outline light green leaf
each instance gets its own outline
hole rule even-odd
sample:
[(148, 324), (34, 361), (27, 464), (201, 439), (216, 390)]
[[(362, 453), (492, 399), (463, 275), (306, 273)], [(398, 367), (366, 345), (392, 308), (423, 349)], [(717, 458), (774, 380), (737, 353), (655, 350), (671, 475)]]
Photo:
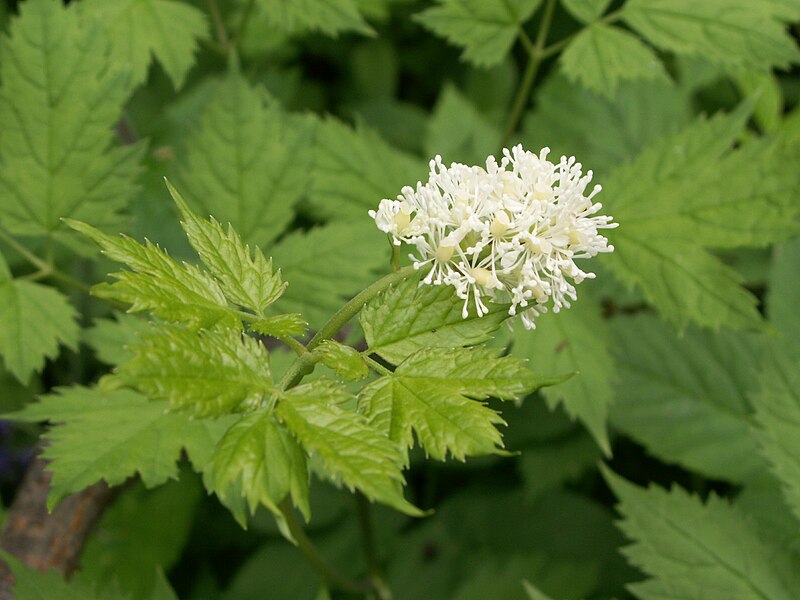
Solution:
[(800, 340), (800, 315), (797, 308), (800, 303), (800, 278), (796, 277), (800, 269), (800, 237), (775, 248), (773, 263), (770, 275), (767, 297), (767, 308), (770, 322), (789, 340)]
[(464, 461), (466, 456), (498, 453), (498, 448), (503, 448), (502, 437), (495, 425), (506, 424), (499, 414), (480, 401), (491, 396), (506, 400), (518, 399), (552, 381), (539, 380), (526, 369), (522, 361), (508, 357), (496, 357), (493, 351), (481, 348), (471, 349), (460, 348), (456, 349), (432, 348), (419, 350), (401, 363), (393, 374), (385, 376), (363, 388), (359, 396), (359, 410), (369, 419), (370, 425), (401, 446), (407, 464), (407, 449), (414, 447), (414, 433), (420, 445), (434, 459), (445, 460), (448, 453), (454, 458)]
[(757, 337), (751, 334), (722, 331), (715, 334), (691, 328), (680, 337), (669, 327), (652, 316), (639, 316), (615, 320), (614, 328), (619, 384), (616, 389), (616, 401), (611, 412), (613, 425), (645, 446), (651, 454), (667, 462), (675, 463), (711, 478), (742, 482), (766, 467), (758, 455), (756, 441), (750, 425), (752, 411), (749, 395), (756, 387), (757, 366), (761, 345)]
[(133, 356), (129, 348), (136, 343), (141, 335), (150, 331), (150, 326), (145, 319), (130, 314), (118, 313), (111, 319), (96, 319), (92, 327), (83, 331), (83, 341), (89, 344), (94, 349), (98, 359), (110, 365), (122, 364)]
[(328, 367), (336, 371), (337, 375), (346, 381), (355, 381), (363, 379), (369, 374), (369, 369), (365, 360), (361, 354), (355, 349), (351, 347), (332, 340), (325, 340), (314, 350), (315, 354), (321, 355), (321, 362)]
[(715, 597), (734, 599), (768, 598), (772, 600), (789, 600), (797, 597), (800, 586), (800, 574), (789, 555), (780, 548), (761, 538), (751, 522), (738, 510), (712, 493), (706, 504), (677, 487), (669, 491), (656, 487), (642, 489), (605, 470), (606, 479), (620, 502), (618, 509), (625, 519), (618, 526), (636, 543), (622, 550), (631, 562), (653, 578), (644, 582), (632, 584), (630, 588), (636, 596), (646, 600), (673, 598), (704, 598), (712, 589)]
[(59, 343), (74, 349), (77, 345), (79, 330), (76, 320), (77, 314), (64, 295), (52, 288), (28, 281), (13, 279), (4, 258), (0, 255), (0, 338), (0, 355), (4, 360), (6, 368), (22, 382), (26, 384), (32, 372), (41, 370), (46, 360), (55, 358), (59, 352)]
[(508, 53), (517, 37), (520, 25), (528, 20), (540, 4), (540, 0), (438, 0), (438, 4), (415, 15), (415, 20), (438, 35), (445, 38), (453, 44), (464, 48), (462, 59), (478, 66), (486, 67), (500, 63)]
[(300, 336), (304, 334), (308, 325), (299, 313), (286, 313), (255, 321), (248, 324), (250, 330), (266, 335), (280, 339), (295, 336)]
[(600, 314), (600, 307), (588, 298), (584, 298), (567, 310), (556, 313), (548, 313), (537, 318), (535, 330), (529, 331), (519, 327), (514, 333), (512, 350), (514, 355), (528, 359), (540, 372), (555, 373), (578, 373), (559, 385), (542, 391), (551, 410), (561, 401), (570, 417), (580, 419), (606, 454), (611, 454), (606, 425), (609, 408), (613, 399), (612, 382), (615, 376), (615, 365), (608, 346), (610, 335), (609, 327)]
[(248, 412), (260, 408), (267, 397), (274, 391), (266, 348), (256, 340), (236, 330), (228, 329), (206, 330), (195, 332), (178, 327), (164, 325), (145, 336), (132, 349), (134, 357), (119, 367), (114, 377), (124, 384), (135, 388), (151, 398), (169, 400), (172, 409), (192, 408), (197, 415), (220, 415), (233, 412)]
[(501, 143), (502, 134), (498, 125), (490, 121), (452, 84), (447, 83), (440, 94), (428, 124), (425, 140), (425, 156), (441, 155), (449, 161), (457, 161), (466, 164), (485, 164), (486, 157), (496, 152)]
[(760, 427), (757, 433), (763, 456), (771, 463), (773, 471), (782, 484), (787, 503), (800, 520), (800, 344), (795, 340), (775, 341), (767, 350), (762, 361), (760, 378), (761, 382), (760, 391), (753, 399), (756, 411), (756, 419)]
[(320, 216), (330, 220), (364, 221), (369, 210), (376, 208), (381, 199), (393, 198), (399, 194), (403, 186), (413, 185), (426, 173), (425, 164), (419, 159), (394, 148), (381, 139), (375, 132), (363, 127), (353, 129), (335, 119), (328, 119), (318, 124), (312, 185), (309, 200), (312, 207)]
[(596, 22), (582, 30), (561, 55), (561, 62), (564, 73), (572, 80), (580, 82), (587, 87), (609, 98), (613, 98), (620, 81), (638, 79), (667, 80), (667, 74), (656, 54), (636, 37), (621, 29)]
[(786, 24), (781, 21), (780, 11), (776, 11), (771, 2), (752, 2), (748, 0), (706, 0), (699, 2), (692, 0), (629, 0), (624, 7), (623, 17), (630, 26), (655, 45), (665, 50), (689, 56), (697, 56), (724, 66), (739, 67), (767, 70), (773, 67), (787, 69), (791, 63), (800, 60), (800, 54), (796, 45), (786, 31)]
[(212, 217), (208, 221), (198, 218), (189, 208), (185, 201), (173, 186), (167, 182), (168, 188), (181, 213), (183, 219), (182, 224), (190, 243), (212, 275), (218, 280), (225, 296), (231, 301), (253, 311), (258, 314), (280, 297), (287, 285), (281, 281), (280, 271), (274, 273), (271, 259), (267, 259), (258, 247), (251, 255), (250, 247), (244, 244), (236, 231), (229, 224), (227, 233), (220, 223)]
[(226, 422), (192, 418), (185, 414), (167, 412), (167, 402), (153, 402), (130, 390), (106, 391), (81, 387), (59, 389), (59, 394), (44, 396), (41, 401), (7, 417), (21, 421), (49, 421), (54, 424), (44, 437), (48, 442), (42, 456), (48, 460), (48, 470), (53, 473), (48, 503), (49, 510), (64, 497), (104, 479), (109, 485), (118, 485), (137, 473), (146, 487), (154, 487), (178, 476), (177, 462), (184, 447), (199, 467), (203, 458), (201, 449), (210, 443), (214, 444), (224, 430)]
[(176, 88), (182, 87), (187, 73), (193, 65), (199, 39), (207, 36), (207, 26), (204, 14), (196, 8), (184, 3), (171, 0), (87, 0), (79, 4), (83, 16), (97, 18), (111, 43), (111, 62), (116, 66), (130, 70), (133, 86), (145, 82), (152, 57), (158, 60)]
[(265, 247), (283, 232), (293, 217), (293, 206), (307, 189), (312, 155), (313, 124), (309, 119), (284, 113), (275, 102), (269, 99), (265, 91), (254, 88), (236, 71), (232, 71), (214, 86), (211, 97), (202, 115), (199, 128), (187, 137), (184, 150), (179, 161), (178, 184), (190, 206), (202, 215), (212, 215), (218, 220), (232, 224), (246, 243)]
[(367, 35), (375, 33), (359, 13), (358, 4), (355, 0), (258, 0), (272, 26), (289, 32), (312, 31), (319, 31), (327, 35), (335, 37), (343, 31), (351, 31)]
[(564, 7), (576, 18), (580, 21), (587, 24), (593, 22), (605, 12), (611, 0), (560, 0)]
[(302, 511), (306, 519), (310, 519), (308, 476), (305, 454), (292, 436), (276, 422), (271, 412), (262, 411), (245, 416), (230, 428), (218, 443), (215, 449), (210, 471), (207, 471), (205, 481), (209, 490), (215, 492), (223, 503), (231, 509), (239, 522), (244, 525), (246, 521), (246, 516), (240, 506), (244, 500), (253, 514), (260, 505), (265, 507), (282, 519), (282, 514), (278, 506), (287, 495), (291, 494), (293, 501)]
[(457, 298), (452, 287), (420, 285), (415, 277), (404, 281), (391, 288), (367, 304), (361, 313), (360, 321), (370, 352), (378, 354), (394, 364), (398, 364), (418, 350), (426, 347), (447, 349), (455, 347), (477, 345), (490, 339), (491, 335), (509, 315), (507, 304), (489, 304), (489, 312), (481, 318), (477, 316), (472, 305), (467, 319), (462, 316), (463, 301)]
[(567, 80), (558, 70), (542, 84), (537, 94), (536, 108), (525, 116), (522, 139), (527, 146), (536, 149), (546, 146), (551, 148), (554, 156), (575, 156), (596, 174), (597, 181), (605, 186), (608, 176), (614, 168), (632, 159), (646, 146), (688, 123), (692, 112), (687, 97), (674, 86), (663, 80), (625, 80), (621, 82), (613, 101)]
[(276, 414), (303, 446), (308, 453), (318, 458), (328, 474), (351, 489), (358, 489), (370, 499), (386, 504), (407, 514), (421, 516), (421, 511), (403, 499), (402, 486), (404, 482), (401, 470), (402, 456), (397, 446), (381, 433), (369, 425), (363, 416), (341, 407), (353, 397), (343, 388), (329, 381), (320, 380), (293, 388), (287, 391), (276, 407)]
[(170, 321), (181, 322), (196, 328), (209, 327), (220, 321), (235, 326), (240, 320), (230, 308), (219, 283), (206, 273), (191, 265), (177, 263), (163, 250), (148, 241), (143, 245), (124, 235), (116, 236), (107, 235), (83, 223), (69, 220), (70, 226), (93, 240), (110, 259), (124, 264), (134, 270), (118, 272), (113, 275), (118, 281), (112, 284), (99, 284), (93, 288), (92, 293), (99, 297), (131, 304), (130, 312), (148, 311), (159, 317)]
[(312, 328), (318, 328), (336, 311), (341, 307), (344, 301), (359, 292), (378, 278), (370, 273), (384, 265), (388, 268), (390, 250), (384, 236), (364, 214), (354, 223), (333, 223), (304, 232), (296, 232), (288, 235), (272, 249), (273, 262), (280, 266), (283, 276), (290, 286), (275, 306), (280, 310), (298, 312), (306, 318)]
[(796, 230), (795, 216), (799, 208), (792, 191), (797, 185), (798, 172), (782, 167), (783, 155), (794, 156), (796, 152), (789, 144), (768, 139), (751, 141), (734, 150), (729, 150), (750, 113), (751, 102), (729, 115), (699, 121), (679, 134), (665, 138), (642, 153), (636, 161), (617, 170), (607, 183), (603, 195), (608, 205), (607, 209), (621, 225), (608, 235), (617, 250), (605, 261), (625, 284), (640, 286), (646, 297), (671, 321), (682, 327), (690, 320), (708, 327), (756, 328), (761, 326), (761, 317), (756, 309), (757, 299), (740, 285), (741, 277), (707, 252), (707, 248), (757, 247), (788, 237)]
[(4, 36), (0, 50), (0, 130), (0, 222), (14, 232), (33, 235), (50, 234), (61, 227), (60, 217), (71, 217), (88, 221), (99, 226), (115, 226), (120, 220), (119, 213), (136, 191), (135, 182), (144, 145), (114, 147), (112, 126), (119, 120), (128, 89), (125, 78), (110, 66), (106, 53), (106, 38), (100, 29), (80, 20), (75, 6), (64, 7), (59, 0), (30, 0), (20, 5), (20, 16), (12, 21), (9, 36)]

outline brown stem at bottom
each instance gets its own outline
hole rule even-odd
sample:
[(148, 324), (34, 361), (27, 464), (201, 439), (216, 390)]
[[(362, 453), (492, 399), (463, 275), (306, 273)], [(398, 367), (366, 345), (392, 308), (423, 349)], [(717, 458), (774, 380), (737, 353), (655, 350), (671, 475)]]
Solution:
[[(38, 457), (30, 465), (6, 516), (0, 537), (0, 546), (29, 566), (42, 571), (55, 569), (67, 577), (79, 568), (79, 558), (89, 533), (115, 495), (116, 488), (110, 488), (103, 482), (93, 485), (80, 492), (63, 499), (51, 514), (46, 511), (46, 500), (50, 487), (51, 474), (45, 471), (46, 462)], [(0, 600), (13, 600), (13, 578), (7, 564), (0, 559)]]

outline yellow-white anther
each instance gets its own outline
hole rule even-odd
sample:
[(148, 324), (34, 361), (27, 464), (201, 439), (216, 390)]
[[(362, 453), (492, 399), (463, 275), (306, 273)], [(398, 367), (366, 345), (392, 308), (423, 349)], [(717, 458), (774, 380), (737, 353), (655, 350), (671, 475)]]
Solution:
[(435, 254), (436, 259), (440, 262), (448, 262), (452, 257), (454, 253), (456, 245), (455, 240), (446, 236), (440, 243)]

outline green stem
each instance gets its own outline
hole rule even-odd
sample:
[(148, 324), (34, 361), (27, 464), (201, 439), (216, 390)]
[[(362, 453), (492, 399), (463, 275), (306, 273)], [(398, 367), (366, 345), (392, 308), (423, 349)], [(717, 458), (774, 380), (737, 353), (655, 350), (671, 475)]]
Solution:
[(502, 136), (501, 146), (505, 147), (517, 127), (530, 98), (531, 89), (543, 59), (543, 51), (552, 21), (555, 8), (556, 0), (549, 0), (546, 4), (536, 39), (531, 48), (529, 37), (525, 43), (527, 36), (521, 37), (529, 55), (529, 60), (512, 107), (511, 112)]
[(360, 292), (350, 300), (324, 324), (306, 346), (307, 353), (297, 357), (289, 367), (281, 380), (279, 387), (284, 390), (294, 387), (312, 369), (315, 359), (311, 353), (322, 341), (332, 338), (341, 328), (361, 310), (366, 303), (378, 294), (393, 285), (407, 278), (417, 271), (411, 266), (407, 266), (385, 276)]
[(233, 36), (233, 43), (235, 44), (243, 35), (248, 23), (250, 19), (251, 14), (255, 6), (255, 0), (249, 0), (248, 4), (247, 4), (243, 10), (241, 18), (237, 29)]
[(390, 590), (384, 581), (376, 546), (371, 515), (371, 509), (369, 501), (361, 492), (356, 492), (355, 497), (363, 550), (366, 558), (368, 571), (374, 592), (375, 592), (380, 600), (391, 600), (392, 596)]
[(218, 6), (216, 0), (207, 0), (207, 6), (215, 27), (217, 42), (226, 52), (230, 49), (230, 41)]
[(381, 364), (368, 356), (366, 354), (362, 354), (362, 355), (369, 366), (374, 370), (382, 375), (390, 375), (393, 373)]
[(307, 559), (332, 587), (349, 592), (363, 594), (367, 593), (371, 590), (367, 585), (351, 580), (342, 574), (325, 559), (307, 536), (302, 526), (296, 517), (292, 506), (287, 496), (279, 506), (290, 532), (297, 543), (297, 546)]
[(34, 254), (21, 244), (3, 229), (0, 229), (0, 239), (7, 245), (20, 255), (31, 264), (36, 267), (41, 271), (47, 271), (50, 269), (50, 265), (45, 261)]
[[(585, 28), (581, 28), (580, 30), (542, 49), (539, 59), (544, 60), (560, 52), (570, 44), (579, 34), (583, 32)], [(603, 17), (596, 22), (606, 24), (610, 24), (620, 19), (623, 14), (623, 10), (617, 10)]]
[(301, 342), (291, 336), (279, 339), (297, 354), (297, 356), (301, 356), (308, 353), (308, 351), (305, 346)]

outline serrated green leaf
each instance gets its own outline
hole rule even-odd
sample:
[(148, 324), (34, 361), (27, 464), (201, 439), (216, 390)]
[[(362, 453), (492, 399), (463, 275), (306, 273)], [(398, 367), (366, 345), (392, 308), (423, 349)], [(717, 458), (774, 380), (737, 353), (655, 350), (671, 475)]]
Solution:
[(595, 439), (607, 456), (611, 453), (607, 427), (608, 412), (613, 400), (612, 382), (615, 376), (615, 366), (608, 344), (610, 333), (607, 323), (601, 318), (599, 306), (588, 298), (583, 298), (568, 310), (557, 313), (548, 313), (537, 318), (535, 330), (529, 331), (519, 327), (514, 333), (512, 351), (514, 355), (528, 359), (540, 372), (557, 373), (578, 373), (573, 377), (556, 386), (542, 390), (549, 406), (552, 410), (560, 401), (571, 418), (579, 418)]
[(293, 206), (307, 190), (312, 157), (313, 124), (308, 118), (286, 114), (264, 91), (253, 87), (236, 71), (232, 71), (214, 86), (197, 130), (187, 137), (179, 163), (177, 181), (188, 203), (203, 215), (211, 214), (218, 220), (231, 223), (246, 243), (266, 248), (286, 227), (293, 217)]
[(98, 28), (79, 19), (75, 6), (64, 7), (59, 0), (30, 0), (20, 5), (20, 16), (12, 21), (9, 36), (4, 36), (0, 50), (0, 129), (0, 222), (16, 233), (35, 235), (50, 234), (61, 228), (60, 217), (71, 217), (88, 221), (99, 226), (113, 226), (120, 221), (120, 211), (136, 191), (135, 182), (144, 145), (114, 147), (112, 127), (120, 117), (128, 89), (124, 77), (110, 65), (106, 52), (106, 38)]
[(492, 396), (506, 400), (520, 398), (549, 382), (537, 380), (519, 360), (508, 357), (498, 357), (489, 349), (456, 349), (432, 348), (419, 350), (399, 365), (396, 371), (364, 387), (359, 396), (359, 409), (369, 420), (370, 425), (380, 431), (403, 449), (406, 465), (408, 460), (407, 450), (414, 446), (414, 434), (427, 455), (437, 460), (445, 460), (449, 451), (452, 457), (462, 461), (469, 455), (493, 454), (503, 447), (502, 437), (495, 425), (506, 424), (499, 414), (480, 401)]
[(165, 320), (184, 323), (195, 328), (209, 327), (221, 321), (234, 326), (240, 320), (230, 308), (219, 283), (206, 273), (191, 265), (177, 263), (163, 250), (148, 241), (143, 245), (124, 235), (116, 236), (107, 235), (83, 223), (69, 220), (68, 224), (94, 241), (110, 259), (124, 264), (134, 270), (112, 274), (118, 280), (111, 284), (100, 284), (93, 287), (92, 294), (131, 305), (130, 312), (148, 311)]
[(358, 3), (354, 0), (259, 0), (261, 6), (273, 26), (289, 32), (296, 32), (308, 30), (321, 32), (334, 37), (344, 31), (351, 31), (363, 34), (374, 34), (373, 30), (364, 20), (359, 11)]
[(691, 328), (680, 337), (669, 327), (651, 316), (638, 316), (614, 321), (614, 335), (619, 378), (611, 421), (615, 427), (644, 445), (650, 453), (664, 461), (674, 463), (712, 478), (743, 482), (766, 467), (758, 455), (756, 441), (750, 426), (752, 410), (749, 395), (756, 387), (757, 366), (761, 345), (755, 335), (725, 331), (715, 334)]
[(632, 563), (650, 575), (652, 579), (629, 586), (635, 595), (646, 600), (673, 598), (705, 598), (712, 589), (715, 597), (734, 599), (768, 598), (772, 600), (788, 600), (796, 597), (800, 586), (800, 574), (789, 555), (760, 537), (750, 521), (734, 507), (712, 493), (706, 504), (677, 487), (669, 491), (656, 487), (642, 489), (606, 470), (605, 477), (620, 502), (618, 509), (625, 518), (619, 525), (623, 532), (636, 543), (622, 550)]
[(137, 473), (146, 487), (154, 487), (178, 476), (177, 462), (184, 447), (198, 466), (203, 458), (203, 447), (221, 437), (226, 422), (189, 418), (188, 414), (168, 413), (166, 401), (152, 401), (130, 390), (106, 391), (81, 387), (61, 388), (58, 394), (45, 396), (38, 402), (6, 417), (21, 421), (49, 421), (54, 424), (44, 437), (48, 442), (42, 455), (48, 462), (48, 470), (53, 473), (48, 503), (50, 509), (63, 498), (101, 480), (105, 480), (110, 485), (118, 485)]
[(286, 313), (255, 321), (248, 324), (250, 330), (266, 335), (280, 339), (295, 336), (300, 336), (304, 334), (308, 325), (299, 313)]
[(236, 231), (229, 224), (227, 233), (220, 223), (212, 217), (208, 221), (198, 218), (189, 208), (185, 201), (173, 186), (167, 182), (168, 188), (182, 215), (182, 226), (192, 246), (212, 275), (219, 281), (222, 291), (227, 299), (259, 314), (280, 297), (287, 285), (281, 281), (280, 271), (274, 272), (271, 259), (267, 259), (257, 246), (251, 255), (250, 247), (244, 244)]
[(611, 0), (560, 0), (564, 7), (577, 19), (584, 23), (591, 23), (601, 16), (606, 10)]
[(210, 470), (206, 474), (206, 487), (218, 495), (222, 503), (232, 509), (238, 521), (242, 524), (246, 523), (246, 515), (238, 508), (244, 499), (252, 514), (260, 505), (265, 507), (282, 519), (282, 514), (278, 506), (289, 493), (308, 521), (310, 516), (308, 481), (308, 473), (305, 454), (293, 437), (275, 419), (271, 412), (262, 411), (245, 416), (230, 428), (215, 447)]
[(359, 292), (377, 279), (370, 272), (388, 264), (390, 250), (383, 234), (377, 229), (369, 218), (362, 215), (357, 222), (349, 223), (332, 223), (304, 232), (296, 232), (288, 235), (272, 249), (273, 262), (280, 266), (283, 275), (289, 285), (286, 291), (276, 305), (278, 310), (299, 312), (306, 318), (312, 328), (317, 329), (348, 299)]
[(667, 74), (656, 54), (636, 37), (621, 29), (603, 24), (597, 23), (584, 28), (569, 45), (561, 56), (561, 62), (564, 73), (573, 81), (578, 81), (587, 87), (609, 98), (613, 98), (620, 81), (632, 79), (667, 80)]
[(424, 162), (389, 145), (372, 130), (362, 127), (353, 129), (339, 121), (329, 118), (318, 125), (312, 183), (309, 199), (311, 206), (320, 216), (330, 220), (363, 221), (369, 209), (375, 209), (382, 198), (392, 198), (399, 194), (403, 186), (412, 185), (426, 173)]
[(338, 376), (347, 381), (355, 381), (363, 379), (369, 374), (369, 369), (365, 360), (359, 352), (351, 347), (332, 340), (325, 340), (313, 351), (320, 356), (322, 363), (331, 369), (335, 370)]
[(796, 45), (785, 30), (785, 25), (780, 19), (780, 11), (776, 11), (771, 2), (751, 2), (747, 0), (706, 0), (699, 2), (692, 0), (629, 0), (624, 6), (623, 17), (630, 26), (655, 45), (666, 50), (689, 56), (697, 56), (723, 66), (751, 68), (765, 70), (775, 67), (786, 69), (791, 63), (800, 60), (800, 54)]
[(471, 306), (467, 320), (462, 317), (463, 300), (457, 298), (452, 288), (448, 286), (420, 286), (415, 277), (399, 283), (367, 304), (361, 312), (360, 321), (370, 352), (378, 354), (394, 364), (398, 364), (418, 350), (426, 347), (447, 349), (455, 347), (476, 345), (487, 341), (504, 320), (508, 318), (508, 306), (503, 304), (489, 304), (489, 312), (482, 317), (478, 317)]
[(540, 0), (439, 0), (437, 5), (415, 15), (416, 21), (453, 44), (463, 48), (462, 59), (478, 66), (486, 67), (500, 63), (508, 53), (517, 37), (520, 25), (527, 21), (540, 4)]
[(625, 80), (620, 83), (615, 98), (611, 100), (567, 80), (559, 70), (541, 85), (536, 97), (536, 108), (525, 116), (522, 139), (527, 146), (535, 148), (550, 147), (554, 156), (575, 156), (596, 174), (599, 181), (605, 186), (608, 174), (623, 163), (632, 159), (648, 145), (688, 123), (692, 112), (687, 96), (675, 86), (662, 80)]
[(92, 327), (83, 331), (83, 340), (94, 349), (98, 359), (110, 365), (120, 364), (132, 357), (130, 347), (136, 343), (141, 335), (150, 331), (150, 326), (146, 320), (136, 316), (122, 313), (117, 313), (113, 319), (96, 319)]
[(52, 288), (28, 281), (13, 279), (4, 258), (0, 255), (0, 346), (0, 353), (7, 369), (23, 383), (27, 383), (32, 372), (41, 370), (46, 360), (58, 356), (60, 343), (74, 349), (78, 343), (79, 330), (76, 320), (77, 314), (64, 295)]
[(2, 551), (0, 557), (10, 568), (13, 575), (13, 597), (22, 600), (51, 600), (55, 598), (63, 600), (128, 600), (129, 596), (121, 594), (120, 590), (109, 590), (105, 593), (98, 593), (89, 582), (81, 581), (66, 582), (61, 573), (54, 570), (43, 572), (27, 565), (9, 553)]
[(622, 225), (608, 234), (617, 250), (605, 261), (624, 283), (640, 286), (646, 297), (669, 320), (682, 327), (690, 320), (709, 327), (759, 328), (762, 324), (755, 297), (740, 286), (741, 278), (708, 252), (707, 248), (757, 247), (790, 236), (797, 226), (794, 219), (799, 207), (793, 199), (799, 173), (782, 167), (780, 160), (784, 155), (795, 156), (791, 145), (767, 139), (751, 141), (734, 150), (730, 149), (751, 111), (752, 103), (747, 103), (729, 115), (699, 121), (678, 134), (665, 138), (644, 151), (637, 160), (614, 173), (603, 190), (608, 212)]
[(760, 391), (753, 397), (756, 413), (756, 419), (760, 427), (757, 432), (762, 454), (770, 463), (775, 474), (781, 483), (787, 503), (800, 520), (800, 346), (796, 340), (774, 341), (765, 354), (762, 360), (760, 379)]
[(445, 84), (428, 123), (424, 146), (426, 156), (442, 155), (449, 161), (455, 161), (467, 164), (480, 164), (485, 162), (487, 156), (495, 153), (501, 144), (502, 133), (499, 125), (488, 120), (467, 97), (452, 84)]
[(87, 0), (80, 3), (80, 11), (87, 17), (96, 17), (109, 38), (112, 64), (130, 70), (131, 84), (136, 85), (145, 81), (152, 56), (159, 61), (177, 89), (182, 87), (188, 72), (193, 65), (199, 39), (207, 36), (207, 26), (204, 14), (196, 8), (184, 3), (171, 0)]
[(266, 348), (256, 340), (234, 329), (203, 330), (195, 332), (178, 327), (163, 325), (144, 337), (132, 349), (134, 357), (119, 367), (114, 377), (124, 384), (135, 388), (151, 398), (169, 400), (171, 409), (192, 408), (197, 415), (220, 415), (233, 412), (247, 412), (258, 409), (274, 391)]
[(770, 274), (767, 298), (767, 310), (770, 322), (789, 340), (800, 340), (800, 316), (796, 307), (800, 304), (800, 278), (796, 277), (800, 269), (800, 238), (797, 238), (775, 248), (772, 268)]
[(402, 494), (403, 476), (401, 471), (402, 457), (398, 447), (381, 433), (369, 425), (363, 416), (342, 408), (341, 404), (351, 401), (352, 397), (345, 389), (329, 381), (320, 380), (293, 388), (286, 392), (276, 407), (276, 414), (309, 453), (318, 458), (329, 475), (352, 489), (357, 488), (370, 499), (386, 504), (409, 515), (419, 516), (423, 513), (404, 499)]

